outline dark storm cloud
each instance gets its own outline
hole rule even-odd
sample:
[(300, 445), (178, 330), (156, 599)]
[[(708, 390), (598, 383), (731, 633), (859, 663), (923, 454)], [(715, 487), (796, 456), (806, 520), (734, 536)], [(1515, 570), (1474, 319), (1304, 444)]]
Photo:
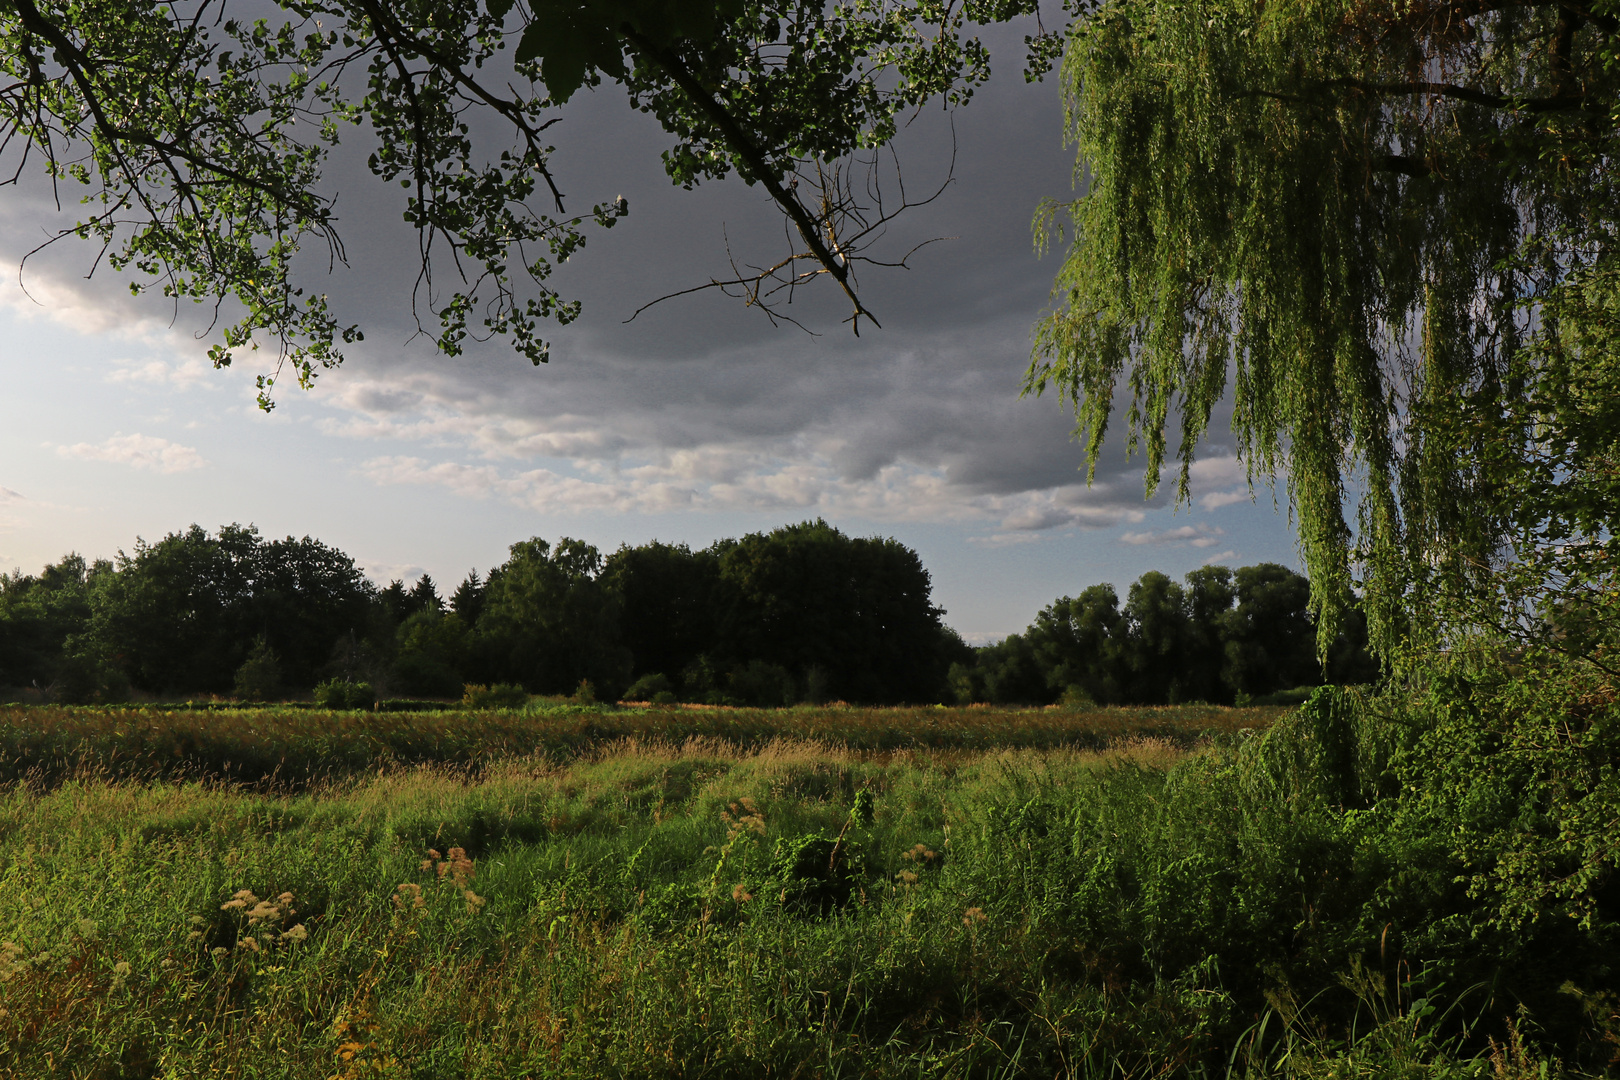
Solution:
[[(415, 332), (410, 299), (416, 284), (416, 239), (400, 221), (401, 197), (364, 174), (364, 138), (351, 137), (329, 174), (352, 262), (327, 280), (319, 252), (309, 272), (344, 318), (364, 322), (369, 336), (341, 370), (321, 376), (316, 397), (326, 431), (377, 445), (362, 471), (378, 483), (422, 483), (542, 509), (634, 510), (784, 508), (919, 520), (984, 520), (1008, 535), (1140, 521), (1144, 510), (1140, 469), (1113, 439), (1092, 487), (1084, 486), (1071, 420), (1053, 399), (1018, 398), (1033, 326), (1044, 306), (1058, 257), (1035, 258), (1028, 224), (1041, 197), (1071, 197), (1072, 154), (1062, 146), (1061, 107), (1055, 82), (1027, 86), (1019, 76), (1022, 27), (991, 34), (998, 74), (965, 110), (923, 110), (895, 144), (910, 196), (931, 195), (954, 169), (954, 179), (932, 202), (898, 219), (875, 256), (893, 259), (932, 237), (952, 237), (918, 251), (907, 270), (868, 268), (862, 274), (862, 298), (884, 325), (851, 335), (842, 299), (827, 281), (800, 291), (786, 311), (820, 336), (777, 324), (714, 291), (666, 301), (625, 322), (638, 306), (729, 272), (728, 252), (740, 262), (771, 262), (788, 249), (781, 218), (764, 194), (734, 180), (684, 192), (669, 184), (658, 157), (671, 140), (610, 85), (575, 97), (556, 126), (553, 168), (573, 213), (624, 195), (632, 211), (614, 230), (592, 232), (587, 247), (550, 280), (566, 296), (584, 302), (581, 320), (552, 330), (553, 363), (534, 370), (497, 339), (453, 360), (436, 357)], [(57, 309), (170, 338), (176, 360), (108, 376), (179, 382), (199, 375), (192, 311), (171, 334), (163, 328), (170, 309), (130, 301), (110, 275), (88, 284), (67, 271), (94, 253), (72, 246), (51, 253), (34, 278)], [(8, 201), (0, 225), (0, 256), (14, 263), (51, 217), (39, 193)], [(1203, 497), (1233, 502), (1237, 488), (1219, 464), (1199, 481)], [(882, 172), (887, 198), (898, 196), (896, 176)]]

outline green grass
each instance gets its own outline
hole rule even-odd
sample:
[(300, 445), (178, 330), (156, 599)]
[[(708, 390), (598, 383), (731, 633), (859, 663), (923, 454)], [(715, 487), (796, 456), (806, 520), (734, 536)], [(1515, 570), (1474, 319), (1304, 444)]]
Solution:
[[(1252, 712), (1093, 713), (828, 709), (763, 713), (704, 710), (446, 716), (484, 734), (462, 736), (454, 762), (348, 770), (299, 784), (261, 785), (87, 774), (8, 785), (0, 803), (0, 1076), (35, 1077), (515, 1077), (1532, 1076), (1562, 1068), (1536, 1041), (1551, 1014), (1515, 1016), (1517, 976), (1504, 967), (1499, 990), (1475, 988), (1466, 950), (1481, 951), (1467, 905), (1445, 891), (1458, 870), (1444, 855), (1424, 855), (1359, 807), (1381, 782), (1390, 747), (1367, 725), (1345, 743), (1321, 710), (1291, 715), (1258, 734)], [(146, 721), (136, 712), (44, 713), (101, 744)], [(392, 717), (355, 713), (339, 718), (342, 740), (387, 739)], [(241, 740), (301, 746), (319, 730), (277, 731), (227, 726)], [(670, 717), (715, 728), (658, 740), (631, 726)], [(544, 753), (497, 757), (494, 733), (539, 740)], [(823, 725), (838, 742), (771, 736), (769, 725)], [(1129, 732), (1177, 721), (1176, 737), (1100, 734), (1102, 718)], [(1035, 746), (977, 747), (998, 725)], [(1425, 973), (1418, 959), (1463, 956)], [(1201, 740), (1196, 732), (1252, 731)]]

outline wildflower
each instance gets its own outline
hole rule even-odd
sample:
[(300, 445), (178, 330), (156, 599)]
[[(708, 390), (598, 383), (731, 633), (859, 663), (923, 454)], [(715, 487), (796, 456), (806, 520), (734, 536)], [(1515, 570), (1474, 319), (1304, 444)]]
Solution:
[(114, 965), (113, 971), (116, 978), (125, 978), (129, 976), (132, 969), (130, 964), (126, 961), (120, 961)]
[(752, 900), (754, 897), (746, 888), (743, 884), (739, 883), (733, 887), (732, 896), (733, 900), (739, 904), (744, 904)]
[(84, 918), (76, 921), (75, 928), (79, 936), (84, 939), (89, 940), (94, 939), (97, 935), (98, 930), (97, 925), (92, 919)]
[(903, 885), (913, 885), (917, 883), (919, 879), (918, 875), (914, 872), (902, 870), (895, 876)]
[(424, 904), (421, 886), (413, 883), (402, 883), (397, 888), (394, 902), (397, 907), (404, 908), (421, 908)]
[(228, 953), (227, 949), (223, 947), (216, 947), (209, 952), (216, 960), (223, 960)]
[(248, 912), (249, 925), (255, 925), (262, 921), (275, 921), (279, 919), (281, 914), (280, 910), (268, 901), (261, 901)]
[(464, 891), (464, 898), (466, 901), (468, 914), (473, 914), (482, 908), (486, 902), (486, 898), (477, 896), (470, 888)]
[(192, 915), (189, 920), (190, 924), (193, 926), (200, 927), (205, 925), (206, 921), (201, 915)]
[(220, 911), (242, 911), (259, 902), (255, 894), (251, 890), (243, 889), (233, 894), (232, 899), (221, 905)]
[(984, 924), (989, 918), (982, 908), (975, 906), (967, 909), (963, 916), (963, 921), (965, 925), (971, 928)]
[(166, 970), (171, 969), (177, 966), (176, 962), (171, 958), (164, 958), (160, 963), (160, 967)]
[(291, 927), (280, 934), (280, 939), (295, 942), (301, 942), (307, 939), (309, 933), (303, 924), (299, 924)]
[(258, 941), (251, 937), (244, 937), (237, 943), (237, 947), (251, 952), (260, 952), (260, 947)]
[(200, 940), (204, 935), (202, 931), (198, 930), (192, 930), (187, 936), (187, 940), (190, 941)]
[(744, 797), (730, 804), (727, 809), (721, 812), (722, 821), (728, 826), (728, 839), (733, 838), (743, 832), (753, 832), (759, 835), (764, 835), (766, 831), (766, 823), (762, 813), (750, 798)]

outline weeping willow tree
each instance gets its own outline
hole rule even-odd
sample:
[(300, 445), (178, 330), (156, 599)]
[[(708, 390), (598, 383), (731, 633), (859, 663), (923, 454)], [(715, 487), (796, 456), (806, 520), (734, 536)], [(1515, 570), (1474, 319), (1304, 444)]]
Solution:
[(1068, 131), (1079, 150), (1080, 199), (1043, 208), (1036, 234), (1070, 243), (1054, 289), (1055, 307), (1039, 326), (1027, 390), (1056, 390), (1072, 408), (1093, 470), (1116, 405), (1125, 411), (1131, 450), (1143, 452), (1150, 495), (1168, 469), (1180, 501), (1189, 498), (1188, 470), (1217, 403), (1230, 391), (1238, 451), (1253, 482), (1284, 477), (1324, 643), (1359, 590), (1386, 657), (1412, 636), (1469, 622), (1560, 641), (1600, 663), (1616, 519), (1619, 276), (1613, 239), (1620, 207), (1612, 177), (1620, 23), (1604, 9), (1565, 3), (1480, 0), (1110, 0), (1072, 30), (1063, 65)]

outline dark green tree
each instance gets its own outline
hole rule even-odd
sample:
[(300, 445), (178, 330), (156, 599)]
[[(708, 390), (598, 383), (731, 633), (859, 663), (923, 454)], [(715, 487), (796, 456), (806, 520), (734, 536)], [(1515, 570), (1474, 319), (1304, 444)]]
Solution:
[(468, 627), (475, 626), (482, 612), (484, 595), (484, 584), (476, 569), (469, 571), (467, 576), (451, 596), (450, 608)]
[(1125, 697), (1133, 702), (1156, 704), (1179, 702), (1189, 697), (1185, 683), (1189, 630), (1187, 598), (1181, 586), (1162, 572), (1149, 571), (1130, 587), (1125, 606), (1125, 638), (1122, 644), (1129, 681)]
[(634, 547), (622, 546), (605, 560), (601, 582), (615, 594), (621, 607), (621, 639), (631, 654), (636, 675), (662, 674), (674, 678), (694, 664), (700, 655), (716, 649), (721, 611), (720, 557), (715, 550), (692, 551), (687, 545), (652, 542)]
[(1234, 579), (1235, 607), (1224, 613), (1222, 638), (1226, 656), (1222, 679), (1234, 693), (1255, 696), (1321, 682), (1322, 668), (1316, 652), (1316, 636), (1309, 612), (1310, 584), (1306, 578), (1276, 563), (1239, 568)]
[(1127, 701), (1129, 673), (1125, 655), (1125, 618), (1119, 607), (1118, 595), (1111, 584), (1090, 585), (1077, 597), (1062, 597), (1038, 614), (1025, 636), (1030, 640), (1049, 688), (1046, 700), (1053, 700), (1072, 685), (1100, 704)]
[(941, 610), (931, 603), (931, 581), (916, 552), (892, 539), (849, 537), (819, 519), (716, 545), (720, 571), (720, 636), (724, 656), (741, 663), (758, 659), (783, 668), (803, 682), (812, 667), (825, 671), (832, 696), (860, 702), (937, 701), (943, 692), (949, 661)]
[(489, 573), (475, 647), (481, 652), (499, 680), (520, 682), (534, 693), (571, 693), (583, 679), (591, 680), (599, 696), (612, 700), (629, 683), (631, 657), (620, 641), (618, 600), (599, 578), (603, 560), (595, 547), (575, 539), (561, 538), (554, 547), (543, 539), (535, 538), (512, 545), (508, 561)]
[(294, 688), (311, 686), (339, 640), (365, 624), (371, 610), (373, 589), (346, 555), (309, 538), (263, 542), (253, 526), (227, 525), (213, 535), (196, 525), (151, 544), (138, 540), (132, 554), (120, 553), (114, 573), (94, 592), (88, 637), (103, 654), (120, 666), (138, 688), (158, 692), (229, 691), (256, 638), (262, 637), (279, 658), (282, 678)]
[(51, 688), (68, 681), (96, 683), (107, 659), (88, 636), (93, 592), (114, 572), (111, 562), (88, 563), (82, 556), (71, 553), (36, 576), (17, 573), (0, 575), (0, 686)]
[(1236, 599), (1232, 571), (1225, 566), (1204, 566), (1189, 572), (1185, 577), (1185, 591), (1187, 622), (1182, 654), (1180, 681), (1184, 700), (1226, 704), (1231, 702), (1233, 693), (1222, 677), (1225, 661), (1225, 617)]

